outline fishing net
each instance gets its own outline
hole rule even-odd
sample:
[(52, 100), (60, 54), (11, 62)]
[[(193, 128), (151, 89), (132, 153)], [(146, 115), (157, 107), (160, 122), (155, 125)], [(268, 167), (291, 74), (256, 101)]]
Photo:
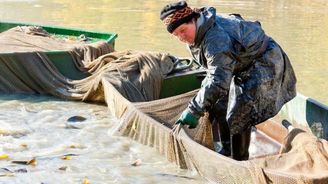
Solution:
[[(0, 33), (0, 53), (25, 52), (48, 51), (66, 51), (74, 49), (77, 50), (81, 50), (86, 49), (81, 54), (91, 57), (97, 52), (100, 52), (107, 47), (110, 47), (110, 51), (114, 49), (109, 45), (102, 41), (93, 43), (90, 40), (77, 37), (64, 37), (56, 35), (50, 34), (40, 27), (34, 26), (18, 26)], [(97, 49), (91, 49), (95, 47)], [(105, 54), (105, 52), (102, 53)]]
[(196, 170), (202, 175), (209, 180), (218, 183), (295, 183), (327, 183), (328, 179), (328, 153), (327, 155), (328, 144), (326, 140), (320, 139), (300, 129), (295, 129), (286, 136), (279, 154), (260, 158), (256, 158), (246, 161), (236, 161), (230, 158), (220, 155), (213, 151), (213, 144), (210, 135), (211, 135), (210, 124), (206, 116), (201, 119), (200, 126), (195, 129), (190, 129), (175, 125), (174, 123), (189, 101), (197, 91), (194, 91), (168, 98), (146, 102), (132, 103), (115, 90), (110, 83), (104, 81), (105, 87), (106, 101), (110, 110), (120, 119), (120, 124), (117, 130), (119, 135), (127, 136), (141, 143), (155, 148), (158, 152), (177, 164), (182, 168), (186, 168), (192, 170)]
[(328, 183), (328, 144), (326, 140), (319, 139), (299, 129), (294, 129), (284, 140), (279, 154), (243, 161), (237, 161), (213, 152), (212, 132), (208, 114), (201, 118), (199, 126), (194, 129), (189, 129), (180, 125), (176, 125), (175, 121), (187, 105), (189, 100), (196, 94), (197, 90), (159, 100), (162, 82), (172, 70), (174, 65), (172, 55), (163, 53), (128, 51), (114, 53), (106, 43), (75, 46), (69, 49), (75, 64), (82, 72), (86, 72), (91, 75), (81, 80), (72, 80), (62, 75), (53, 64), (46, 54), (40, 51), (26, 52), (20, 52), (13, 55), (0, 54), (0, 91), (6, 93), (48, 94), (71, 100), (106, 103), (111, 113), (119, 119), (119, 123), (115, 132), (119, 135), (126, 136), (141, 143), (152, 147), (169, 160), (175, 163), (182, 168), (196, 171), (210, 181), (217, 183), (288, 183), (292, 184), (307, 183)]

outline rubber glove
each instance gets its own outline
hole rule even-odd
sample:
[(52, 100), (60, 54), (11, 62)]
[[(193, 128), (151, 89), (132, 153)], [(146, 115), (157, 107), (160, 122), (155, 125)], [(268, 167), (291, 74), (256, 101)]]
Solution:
[(198, 126), (198, 119), (200, 118), (194, 115), (187, 109), (183, 111), (179, 118), (176, 122), (176, 124), (182, 123), (180, 124), (185, 125), (189, 125), (189, 127), (187, 128), (191, 129), (196, 128), (197, 124)]

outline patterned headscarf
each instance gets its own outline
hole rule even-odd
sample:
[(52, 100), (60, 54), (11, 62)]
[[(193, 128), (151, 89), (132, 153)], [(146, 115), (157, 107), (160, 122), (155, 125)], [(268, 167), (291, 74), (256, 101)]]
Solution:
[(189, 7), (185, 1), (180, 1), (180, 2), (169, 4), (165, 6), (162, 10), (160, 14), (160, 18), (164, 23), (167, 27), (168, 32), (172, 33), (175, 29), (181, 25), (181, 24), (189, 22), (193, 18), (197, 16), (199, 14)]

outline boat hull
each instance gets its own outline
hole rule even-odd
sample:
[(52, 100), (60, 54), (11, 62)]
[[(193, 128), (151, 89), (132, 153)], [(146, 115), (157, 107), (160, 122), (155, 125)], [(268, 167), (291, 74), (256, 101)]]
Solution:
[[(5, 22), (0, 22), (0, 33), (8, 30), (15, 27), (20, 26), (39, 26), (52, 35), (55, 35), (59, 37), (78, 37), (81, 35), (83, 35), (89, 39), (90, 39), (90, 42), (104, 41), (110, 44), (114, 48), (115, 44), (115, 40), (118, 35), (112, 32), (99, 32), (83, 30), (70, 28), (66, 28), (53, 26), (47, 26), (31, 24), (27, 23)], [(71, 55), (68, 51), (58, 51), (54, 50), (52, 51), (46, 51), (44, 52), (61, 73), (65, 76), (71, 79), (80, 79), (85, 78), (89, 74), (79, 71), (74, 64), (73, 59)], [(15, 52), (10, 52), (8, 53), (0, 53), (0, 57), (2, 55), (11, 56), (15, 55)]]

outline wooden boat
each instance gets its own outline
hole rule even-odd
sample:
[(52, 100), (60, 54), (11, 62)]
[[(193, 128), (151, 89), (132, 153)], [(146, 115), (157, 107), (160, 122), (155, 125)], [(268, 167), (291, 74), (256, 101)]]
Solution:
[[(257, 126), (257, 130), (253, 135), (253, 139), (251, 147), (257, 151), (251, 152), (251, 160), (239, 162), (220, 155), (195, 141), (188, 135), (188, 131), (183, 131), (179, 133), (179, 140), (175, 140), (176, 136), (172, 136), (172, 126), (159, 121), (155, 117), (151, 116), (151, 108), (147, 110), (143, 110), (139, 107), (146, 107), (151, 104), (149, 102), (133, 103), (120, 94), (108, 81), (103, 81), (104, 91), (106, 98), (105, 100), (112, 114), (121, 120), (118, 131), (122, 135), (130, 137), (135, 140), (155, 148), (161, 154), (165, 156), (170, 160), (185, 168), (191, 169), (195, 169), (208, 180), (216, 182), (239, 183), (253, 183), (264, 180), (268, 183), (275, 183), (279, 181), (284, 181), (284, 183), (292, 183), (300, 180), (301, 176), (293, 174), (288, 174), (274, 170), (253, 167), (254, 162), (259, 162), (264, 157), (277, 154), (284, 139), (288, 132), (286, 128), (281, 125), (281, 121), (285, 119), (292, 123), (293, 127), (299, 127), (310, 132), (321, 138), (328, 139), (328, 107), (312, 99), (299, 94), (292, 101), (285, 105), (279, 114), (275, 117)], [(174, 72), (166, 76), (163, 80), (159, 99), (153, 102), (164, 105), (171, 100), (177, 100), (179, 96), (199, 88), (202, 80), (204, 76), (204, 72), (198, 64), (188, 59), (179, 59), (175, 65)], [(51, 61), (62, 75), (68, 78), (75, 79), (83, 79), (86, 75), (84, 72), (77, 70), (70, 54), (65, 51), (51, 51), (46, 53)], [(118, 36), (114, 33), (101, 33), (44, 26), (44, 29), (53, 34), (78, 36), (84, 34), (95, 40), (104, 40), (114, 46), (115, 38)], [(6, 23), (0, 23), (0, 33), (18, 25), (26, 25), (28, 24)], [(263, 172), (261, 179), (257, 180), (258, 174)], [(0, 55), (9, 55), (15, 53), (0, 53)], [(168, 153), (171, 149), (175, 154), (171, 155)], [(302, 177), (311, 180), (312, 175), (307, 178)], [(140, 133), (145, 131), (147, 135)], [(328, 178), (325, 174), (324, 179)]]

